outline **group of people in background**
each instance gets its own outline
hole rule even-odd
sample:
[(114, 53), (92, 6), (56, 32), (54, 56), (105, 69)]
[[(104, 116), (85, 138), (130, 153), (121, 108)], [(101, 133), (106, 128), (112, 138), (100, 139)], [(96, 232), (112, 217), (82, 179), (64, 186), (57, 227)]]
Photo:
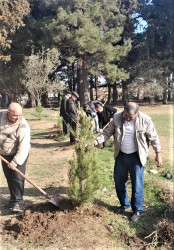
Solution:
[[(76, 102), (79, 97), (79, 96), (75, 91), (69, 92), (71, 91), (66, 90), (61, 102), (60, 109), (60, 116), (62, 117), (63, 131), (64, 135), (70, 134), (70, 141), (72, 144), (76, 143), (75, 137), (73, 132), (71, 131), (76, 131), (76, 128), (78, 116), (80, 112), (77, 106), (77, 102)], [(94, 101), (90, 101), (87, 103), (83, 104), (83, 109), (88, 117), (90, 117), (91, 125), (90, 129), (92, 134), (93, 132), (98, 133), (105, 128), (106, 125), (112, 120), (114, 115), (117, 111), (117, 109), (111, 106), (103, 104), (101, 101), (96, 100)], [(106, 146), (106, 142), (103, 142), (103, 150)], [(95, 130), (93, 126), (93, 125), (93, 121), (95, 125)]]

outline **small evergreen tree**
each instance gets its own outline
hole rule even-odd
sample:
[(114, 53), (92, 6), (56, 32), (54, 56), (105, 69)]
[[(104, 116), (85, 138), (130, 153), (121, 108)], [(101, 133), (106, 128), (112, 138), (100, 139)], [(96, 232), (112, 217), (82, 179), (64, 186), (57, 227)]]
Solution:
[(42, 117), (43, 108), (40, 100), (39, 100), (37, 105), (35, 109), (36, 113), (35, 112), (36, 117), (40, 120)]
[(93, 137), (90, 131), (90, 119), (86, 116), (83, 112), (80, 117), (78, 126), (77, 130), (77, 134), (79, 142), (75, 145), (75, 152), (73, 156), (73, 160), (70, 161), (71, 166), (69, 174), (69, 183), (68, 194), (74, 206), (79, 206), (83, 204), (88, 201), (92, 200), (94, 192), (99, 188), (99, 168), (97, 160), (96, 150), (93, 145), (86, 147), (86, 144), (93, 139)]

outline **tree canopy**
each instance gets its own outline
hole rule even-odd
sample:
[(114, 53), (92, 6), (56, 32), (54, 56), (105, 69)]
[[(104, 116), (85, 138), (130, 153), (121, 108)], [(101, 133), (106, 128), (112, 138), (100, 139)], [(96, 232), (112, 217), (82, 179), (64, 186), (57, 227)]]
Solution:
[(28, 1), (26, 0), (11, 0), (9, 1), (5, 0), (1, 0), (0, 3), (0, 60), (9, 61), (10, 59), (10, 55), (8, 55), (8, 51), (11, 47), (12, 42), (11, 35), (15, 33), (17, 29), (18, 29), (22, 26), (24, 26), (23, 18), (28, 14), (30, 10)]
[[(79, 92), (81, 105), (90, 99), (90, 89), (96, 87), (99, 77), (103, 77), (108, 85), (113, 84), (115, 90), (117, 83), (122, 83), (122, 87), (127, 86), (139, 77), (143, 78), (145, 82), (153, 82), (154, 80), (165, 89), (168, 89), (168, 80), (169, 76), (173, 71), (173, 57), (174, 11), (174, 6), (171, 0), (154, 0), (150, 1), (146, 0), (83, 0), (79, 1), (75, 0), (40, 0), (36, 1), (32, 0), (13, 0), (5, 1), (0, 1), (0, 82), (1, 94), (10, 92), (12, 99), (20, 92), (24, 91), (20, 83), (20, 78), (24, 77), (23, 64), (25, 58), (31, 55), (33, 45), (36, 52), (39, 52), (43, 46), (47, 49), (57, 48), (59, 52), (58, 57), (60, 63), (57, 64), (53, 73), (59, 72), (62, 78), (69, 86), (70, 90), (75, 90)], [(140, 31), (136, 30), (136, 24), (141, 24), (140, 19), (147, 22), (146, 28)]]
[[(73, 0), (73, 1), (68, 0), (65, 2), (59, 1), (59, 6), (55, 17), (51, 20), (47, 20), (46, 29), (44, 31), (49, 39), (54, 45), (59, 47), (60, 49), (62, 59), (67, 61), (67, 67), (75, 63), (76, 69), (78, 90), (81, 100), (81, 104), (85, 101), (89, 101), (89, 85), (88, 80), (89, 74), (91, 74), (99, 76), (104, 75), (107, 80), (112, 83), (116, 81), (116, 79), (124, 80), (128, 78), (129, 74), (124, 69), (119, 67), (119, 62), (121, 58), (127, 55), (131, 48), (131, 40), (128, 38), (123, 39), (123, 33), (127, 18), (123, 11), (124, 9), (119, 1), (92, 1), (88, 0), (82, 1)], [(137, 1), (133, 1), (134, 4)]]

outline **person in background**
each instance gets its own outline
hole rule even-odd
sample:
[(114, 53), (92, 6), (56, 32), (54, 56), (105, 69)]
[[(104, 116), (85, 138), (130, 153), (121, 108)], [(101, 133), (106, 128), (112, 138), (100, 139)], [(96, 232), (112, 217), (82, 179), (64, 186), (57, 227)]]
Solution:
[(76, 131), (78, 116), (79, 112), (80, 113), (77, 106), (76, 101), (79, 97), (80, 96), (76, 93), (78, 92), (72, 91), (71, 96), (67, 101), (66, 110), (66, 112), (68, 116), (68, 122), (70, 125), (70, 142), (71, 144), (75, 144), (76, 143), (76, 139), (74, 134), (73, 131), (75, 132)]
[[(114, 176), (115, 186), (117, 195), (121, 206), (119, 210), (123, 212), (132, 209), (133, 213), (131, 220), (134, 221), (138, 221), (143, 211), (144, 195), (144, 177), (143, 179), (144, 167), (147, 160), (149, 149), (149, 142), (150, 142), (156, 154), (157, 165), (159, 168), (162, 164), (161, 148), (160, 143), (157, 132), (152, 121), (150, 117), (142, 112), (139, 111), (139, 105), (134, 102), (127, 102), (124, 107), (124, 111), (114, 115), (113, 119), (111, 122), (97, 138), (94, 142), (95, 146), (106, 141), (114, 134), (114, 141), (115, 151), (114, 155), (115, 159)], [(130, 173), (130, 177), (132, 185), (132, 192), (131, 201), (129, 200), (126, 187), (126, 183), (128, 179), (128, 173)]]
[(99, 126), (97, 113), (95, 108), (95, 104), (99, 103), (99, 104), (103, 105), (102, 104), (100, 101), (96, 100), (94, 101), (90, 101), (83, 106), (87, 116), (90, 116), (91, 120), (91, 133), (93, 133), (93, 125), (92, 123), (94, 120), (95, 124), (95, 132), (98, 133), (99, 131)]
[[(110, 106), (104, 105), (106, 106), (102, 106), (102, 104), (98, 103), (96, 103), (95, 106), (96, 111), (98, 116), (99, 124), (99, 128), (102, 129), (111, 121), (114, 115), (117, 111), (118, 110)], [(106, 146), (106, 143), (104, 140), (103, 144), (103, 148), (102, 148), (103, 150)]]
[(13, 212), (17, 212), (21, 210), (21, 206), (23, 198), (24, 190), (24, 178), (15, 171), (14, 172), (14, 167), (18, 168), (24, 175), (25, 173), (26, 165), (28, 157), (30, 146), (30, 130), (29, 126), (27, 122), (22, 115), (22, 108), (20, 104), (16, 103), (11, 103), (8, 108), (8, 111), (1, 111), (0, 114), (0, 155), (6, 159), (10, 163), (7, 165), (3, 160), (2, 163), (3, 170), (7, 181), (10, 194), (10, 198), (8, 206), (10, 209), (11, 207)]
[(60, 108), (60, 115), (62, 118), (63, 131), (64, 135), (65, 135), (69, 134), (68, 117), (67, 113), (66, 112), (66, 107), (67, 101), (71, 96), (71, 92), (69, 90), (65, 90), (65, 93), (63, 97), (62, 98)]

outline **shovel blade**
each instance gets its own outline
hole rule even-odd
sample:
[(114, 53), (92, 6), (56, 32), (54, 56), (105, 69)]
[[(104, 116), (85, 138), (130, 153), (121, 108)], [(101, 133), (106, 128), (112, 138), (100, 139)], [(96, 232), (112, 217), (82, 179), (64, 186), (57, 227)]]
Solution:
[(58, 198), (52, 195), (50, 196), (49, 197), (49, 202), (56, 206), (57, 207), (59, 207), (60, 201)]

